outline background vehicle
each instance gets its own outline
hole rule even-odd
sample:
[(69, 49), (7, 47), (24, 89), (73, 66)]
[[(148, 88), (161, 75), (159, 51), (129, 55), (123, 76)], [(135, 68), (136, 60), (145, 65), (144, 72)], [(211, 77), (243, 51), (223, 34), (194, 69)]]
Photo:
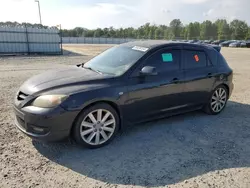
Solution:
[(250, 40), (247, 40), (246, 43), (246, 47), (249, 48), (250, 48)]
[(210, 44), (218, 45), (223, 42), (225, 42), (225, 40), (217, 40), (213, 42)]
[(219, 44), (219, 46), (224, 47), (229, 47), (230, 44), (237, 41), (233, 40), (228, 40), (230, 41), (226, 41)]
[(161, 41), (138, 41), (116, 46), (97, 56), (85, 64), (73, 68), (51, 71), (36, 76), (26, 81), (21, 87), (15, 99), (14, 106), (17, 127), (24, 133), (33, 138), (47, 141), (58, 140), (72, 135), (78, 143), (91, 148), (100, 147), (110, 142), (122, 126), (132, 123), (138, 123), (199, 109), (203, 109), (206, 113), (214, 115), (218, 114), (224, 109), (233, 89), (232, 72), (220, 52), (220, 48), (213, 48), (213, 46)]
[(202, 44), (202, 41), (198, 40), (199, 41), (194, 42), (194, 44)]
[(240, 46), (240, 47), (245, 48), (247, 47), (247, 42), (245, 41), (241, 41)]
[(212, 40), (205, 40), (204, 43), (206, 44), (210, 44), (214, 41)]
[(189, 40), (188, 43), (192, 43), (193, 44), (199, 41), (200, 40), (194, 39), (196, 40)]
[(231, 43), (230, 42), (229, 47), (240, 47), (242, 42), (240, 41), (236, 41)]

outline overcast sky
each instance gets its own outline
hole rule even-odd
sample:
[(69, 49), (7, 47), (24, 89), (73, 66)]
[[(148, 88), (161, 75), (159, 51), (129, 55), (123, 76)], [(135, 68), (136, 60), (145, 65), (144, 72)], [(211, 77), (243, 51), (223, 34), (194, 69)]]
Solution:
[[(177, 18), (181, 19), (186, 24), (190, 22), (198, 21), (200, 22), (207, 19), (212, 20), (219, 18), (225, 18), (230, 21), (236, 18), (238, 19), (245, 20), (250, 26), (250, 0), (40, 0), (43, 25), (53, 26), (61, 24), (63, 28), (69, 29), (78, 26), (93, 29), (93, 28), (114, 26), (115, 28), (132, 26), (137, 27), (147, 22), (155, 24), (168, 24), (172, 19)], [(32, 0), (0, 0), (0, 21), (11, 21), (37, 23), (39, 22), (37, 3)]]

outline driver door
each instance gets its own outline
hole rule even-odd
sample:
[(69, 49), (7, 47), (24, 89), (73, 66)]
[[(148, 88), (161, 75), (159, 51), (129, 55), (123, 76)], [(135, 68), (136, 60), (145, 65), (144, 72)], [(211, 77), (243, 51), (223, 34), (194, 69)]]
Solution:
[[(129, 121), (136, 122), (146, 121), (161, 116), (165, 116), (172, 113), (180, 108), (185, 106), (183, 99), (182, 93), (184, 89), (184, 74), (181, 68), (181, 49), (166, 49), (168, 48), (157, 51), (151, 55), (140, 65), (137, 68), (130, 78), (129, 78), (127, 87), (128, 89), (128, 99), (125, 106), (125, 114), (129, 114), (129, 117), (126, 117)], [(140, 76), (140, 70), (146, 66), (151, 66), (156, 68), (157, 75), (145, 76)]]

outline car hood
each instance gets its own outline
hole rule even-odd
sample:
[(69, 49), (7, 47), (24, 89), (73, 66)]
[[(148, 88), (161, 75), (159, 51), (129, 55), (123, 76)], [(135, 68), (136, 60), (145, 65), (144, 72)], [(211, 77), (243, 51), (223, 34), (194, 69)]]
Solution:
[(109, 78), (113, 77), (112, 76), (105, 74), (100, 74), (91, 70), (86, 69), (79, 67), (70, 67), (70, 68), (55, 70), (45, 71), (47, 72), (34, 76), (29, 79), (20, 87), (20, 91), (26, 94), (31, 95), (38, 92), (50, 90), (73, 85), (78, 84), (87, 84), (94, 81)]

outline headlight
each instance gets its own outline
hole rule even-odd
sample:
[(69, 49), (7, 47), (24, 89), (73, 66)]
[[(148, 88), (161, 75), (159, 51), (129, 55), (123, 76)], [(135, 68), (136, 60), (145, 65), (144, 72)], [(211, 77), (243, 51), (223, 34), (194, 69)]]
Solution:
[(64, 95), (43, 95), (38, 97), (33, 101), (32, 106), (43, 108), (50, 108), (60, 105), (63, 101), (67, 99), (68, 96)]

